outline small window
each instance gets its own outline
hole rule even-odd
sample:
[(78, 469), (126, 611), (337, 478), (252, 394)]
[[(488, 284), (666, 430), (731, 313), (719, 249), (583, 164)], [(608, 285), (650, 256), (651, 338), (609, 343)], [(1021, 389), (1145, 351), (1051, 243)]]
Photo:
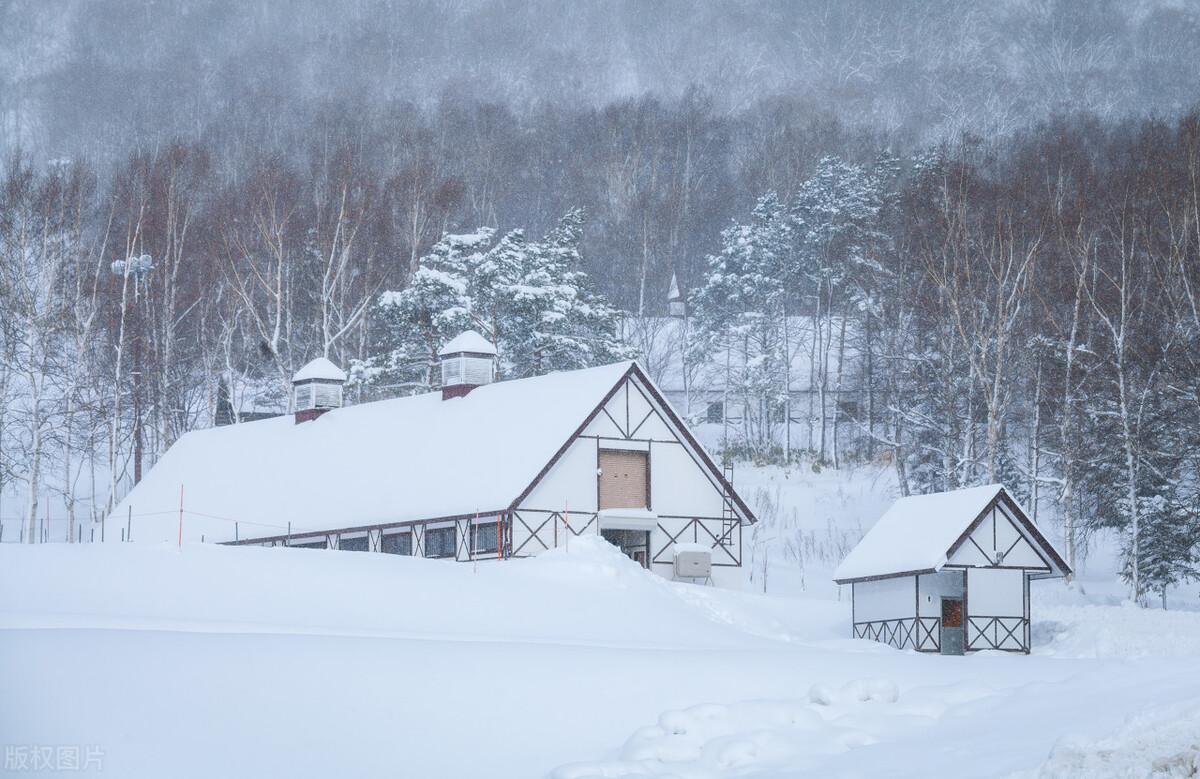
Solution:
[(383, 534), (381, 541), (381, 551), (385, 553), (403, 555), (408, 556), (412, 555), (412, 537), (410, 532), (399, 533)]
[(456, 557), (456, 536), (455, 527), (447, 527), (427, 530), (425, 534), (425, 556), (433, 558)]
[(321, 540), (315, 541), (308, 540), (302, 541), (294, 541), (287, 545), (292, 548), (315, 549), (326, 549), (326, 542), (323, 537)]
[(295, 406), (297, 411), (304, 410), (313, 408), (313, 384), (303, 384), (295, 387)]
[(338, 544), (338, 549), (345, 551), (368, 551), (368, 536), (362, 536), (349, 538), (345, 537), (340, 538)]
[(473, 551), (477, 554), (495, 554), (498, 550), (498, 527), (496, 523), (475, 525), (473, 528)]
[(724, 405), (722, 401), (716, 401), (708, 403), (706, 411), (706, 422), (711, 423), (720, 423), (724, 421)]
[(443, 386), (453, 386), (463, 383), (463, 360), (459, 357), (450, 357), (442, 359), (442, 382)]
[(483, 358), (468, 357), (463, 359), (463, 382), (472, 385), (480, 385), (489, 384), (492, 380), (492, 360)]
[(341, 406), (342, 402), (342, 386), (334, 384), (313, 384), (314, 393), (313, 406), (316, 408), (337, 408)]

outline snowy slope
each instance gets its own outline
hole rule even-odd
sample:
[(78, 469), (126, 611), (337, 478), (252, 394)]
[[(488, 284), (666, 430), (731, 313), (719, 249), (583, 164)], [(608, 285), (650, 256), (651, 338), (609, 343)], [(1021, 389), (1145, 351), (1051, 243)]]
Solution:
[[(1054, 754), (1055, 765), (1072, 765), (1071, 745), (1110, 738), (1138, 711), (1173, 722), (1169, 742), (1149, 745), (1138, 735), (1139, 754), (1157, 759), (1175, 751), (1189, 725), (1173, 707), (1199, 699), (1200, 614), (1167, 612), (1154, 620), (1128, 619), (1123, 607), (1075, 606), (1070, 596), (1056, 597), (1030, 657), (988, 654), (962, 658), (923, 656), (845, 638), (849, 605), (826, 599), (796, 599), (675, 584), (647, 574), (596, 539), (584, 539), (569, 550), (521, 561), (472, 565), (350, 552), (137, 544), (0, 546), (0, 729), (7, 743), (95, 745), (103, 750), (105, 776), (365, 776), (583, 779), (590, 776), (763, 777), (896, 775), (1031, 776)], [(1047, 775), (1104, 776), (1088, 769)]]

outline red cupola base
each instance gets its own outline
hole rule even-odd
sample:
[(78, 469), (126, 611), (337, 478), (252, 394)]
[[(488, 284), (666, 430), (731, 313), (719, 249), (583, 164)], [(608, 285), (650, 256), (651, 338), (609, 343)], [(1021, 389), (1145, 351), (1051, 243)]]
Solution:
[(445, 400), (465, 396), (479, 385), (467, 384), (455, 384), (457, 385), (446, 386), (442, 388), (442, 399)]
[(313, 409), (307, 409), (295, 412), (295, 423), (298, 424), (314, 420), (331, 409), (319, 408)]

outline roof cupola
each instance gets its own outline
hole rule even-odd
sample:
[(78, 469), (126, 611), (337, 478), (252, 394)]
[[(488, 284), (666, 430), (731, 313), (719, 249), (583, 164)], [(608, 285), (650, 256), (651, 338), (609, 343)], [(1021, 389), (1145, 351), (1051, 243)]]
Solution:
[(292, 381), (295, 404), (295, 420), (297, 424), (315, 419), (327, 411), (343, 406), (343, 389), (347, 374), (325, 357), (319, 357), (309, 362), (293, 376)]
[(476, 387), (491, 383), (495, 375), (496, 349), (494, 345), (475, 330), (467, 330), (450, 341), (439, 352), (442, 376), (442, 400), (464, 396)]

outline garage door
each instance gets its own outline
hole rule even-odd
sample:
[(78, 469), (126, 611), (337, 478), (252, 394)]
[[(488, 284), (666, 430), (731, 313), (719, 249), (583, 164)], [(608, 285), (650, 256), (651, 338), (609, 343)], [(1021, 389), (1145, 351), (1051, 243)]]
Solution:
[(628, 508), (649, 508), (648, 471), (648, 452), (618, 450), (600, 450), (599, 455), (599, 509)]

